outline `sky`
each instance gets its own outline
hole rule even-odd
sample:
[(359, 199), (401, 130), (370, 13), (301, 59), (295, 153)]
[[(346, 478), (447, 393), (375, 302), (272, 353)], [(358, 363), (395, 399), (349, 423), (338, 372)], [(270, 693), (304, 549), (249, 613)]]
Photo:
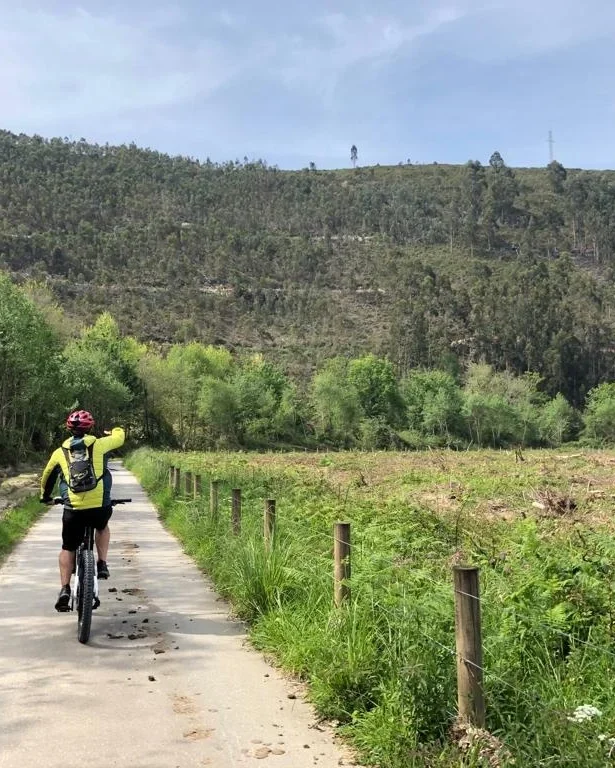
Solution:
[(418, 162), (463, 163), (472, 158), (485, 163), (496, 149), (510, 166), (545, 166), (549, 161), (548, 131), (553, 131), (555, 157), (567, 167), (615, 168), (615, 3), (611, 0), (312, 0), (308, 3), (271, 0), (231, 0), (225, 4), (203, 0), (84, 0), (77, 5), (67, 0), (0, 0), (0, 127), (14, 132), (118, 144), (131, 142), (160, 151), (220, 162), (237, 159), (262, 159), (281, 168), (303, 168), (313, 161), (319, 169), (350, 166), (350, 146), (357, 145), (360, 165)]

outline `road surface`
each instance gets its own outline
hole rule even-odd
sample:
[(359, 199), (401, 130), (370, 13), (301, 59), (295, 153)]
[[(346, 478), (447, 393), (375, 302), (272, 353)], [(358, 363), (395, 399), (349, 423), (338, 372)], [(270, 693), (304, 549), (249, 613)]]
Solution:
[(227, 609), (173, 537), (164, 530), (145, 494), (133, 476), (119, 465), (113, 465), (114, 497), (132, 497), (133, 504), (116, 507), (111, 523), (112, 543), (108, 561), (112, 579), (101, 583), (101, 607), (94, 612), (89, 645), (77, 643), (75, 613), (58, 614), (53, 608), (59, 586), (57, 562), (61, 525), (61, 509), (55, 506), (37, 523), (0, 570), (0, 768), (26, 768), (37, 763), (49, 768), (70, 768), (88, 763), (105, 768), (187, 768), (209, 766), (220, 768), (266, 764), (273, 768), (327, 768), (351, 762), (329, 733), (317, 726), (315, 716), (290, 683), (245, 644), (244, 626), (229, 619)]

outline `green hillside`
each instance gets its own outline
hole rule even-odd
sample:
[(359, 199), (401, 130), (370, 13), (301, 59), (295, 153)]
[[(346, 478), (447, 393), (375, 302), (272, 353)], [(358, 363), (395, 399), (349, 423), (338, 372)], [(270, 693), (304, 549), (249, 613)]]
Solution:
[(324, 359), (338, 353), (355, 355), (370, 351), (391, 357), (402, 374), (416, 366), (456, 368), (480, 359), (516, 373), (539, 371), (550, 394), (560, 391), (578, 405), (593, 385), (614, 376), (615, 173), (566, 170), (556, 162), (547, 169), (509, 169), (496, 152), (485, 167), (475, 162), (462, 166), (407, 166), (285, 172), (261, 163), (203, 163), (131, 147), (102, 146), (1, 133), (0, 138), (0, 265), (18, 281), (34, 278), (46, 280), (71, 316), (90, 323), (103, 308), (113, 313), (126, 333), (161, 343), (196, 339), (233, 348), (263, 351), (296, 374), (305, 375)]

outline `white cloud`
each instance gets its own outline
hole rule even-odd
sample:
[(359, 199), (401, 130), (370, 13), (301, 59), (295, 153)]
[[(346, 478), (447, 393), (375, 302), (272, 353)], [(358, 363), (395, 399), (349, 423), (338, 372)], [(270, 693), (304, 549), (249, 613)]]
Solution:
[(172, 105), (212, 93), (235, 76), (241, 67), (241, 61), (216, 40), (204, 38), (191, 47), (172, 40), (166, 34), (170, 22), (178, 19), (175, 14), (155, 13), (134, 24), (111, 17), (92, 14), (80, 9), (58, 15), (17, 9), (4, 12), (0, 38), (0, 65), (3, 75), (0, 85), (0, 101), (5, 118), (36, 124), (77, 116), (107, 117), (129, 110), (140, 110)]
[(417, 23), (404, 23), (401, 19), (390, 17), (381, 17), (370, 15), (354, 18), (338, 13), (325, 16), (320, 23), (329, 34), (334, 43), (333, 50), (341, 62), (351, 64), (357, 61), (392, 54), (404, 45), (418, 38), (431, 34), (442, 26), (460, 18), (461, 14), (452, 8), (444, 7), (431, 12), (424, 20)]
[(232, 13), (226, 9), (222, 9), (213, 13), (213, 18), (217, 21), (224, 26), (231, 28), (235, 28), (241, 25), (243, 20), (240, 16)]
[[(194, 0), (155, 0), (145, 13), (145, 2), (77, 0), (98, 11), (80, 9), (59, 0), (0, 0), (0, 70), (0, 127), (32, 133), (94, 137), (98, 140), (129, 140), (191, 154), (197, 147), (233, 157), (236, 146), (247, 145), (272, 158), (280, 151), (316, 159), (319, 149), (347, 158), (346, 142), (338, 139), (350, 132), (362, 151), (371, 145), (375, 155), (392, 144), (382, 139), (386, 127), (392, 135), (409, 110), (432, 114), (452, 101), (448, 83), (452, 58), (461, 59), (459, 73), (477, 74), (475, 89), (487, 88), (496, 63), (531, 61), (525, 68), (536, 81), (558, 74), (541, 69), (540, 57), (557, 52), (562, 62), (575, 45), (615, 35), (615, 4), (610, 0), (371, 0), (315, 0), (308, 4), (283, 4), (278, 0), (264, 0), (259, 5), (240, 0), (201, 4)], [(605, 104), (611, 92), (612, 71), (607, 65), (587, 76), (588, 91), (603, 90)], [(519, 104), (515, 65), (497, 70), (502, 92)], [(427, 61), (430, 68), (428, 81), (411, 82)], [(391, 94), (403, 87), (415, 98), (391, 100)], [(353, 75), (361, 68), (361, 91), (352, 88)], [(482, 99), (482, 117), (489, 114), (489, 90)], [(378, 114), (362, 108), (362, 104), (377, 104)], [(399, 157), (413, 153), (404, 144)], [(575, 67), (582, 74), (584, 60)], [(502, 109), (499, 100), (491, 111)]]
[(405, 47), (418, 40), (434, 33), (440, 28), (461, 18), (464, 13), (451, 6), (442, 6), (431, 11), (422, 20), (408, 21), (390, 16), (367, 15), (357, 16), (341, 13), (330, 13), (317, 18), (313, 22), (310, 37), (296, 35), (283, 39), (283, 53), (278, 58), (277, 73), (287, 85), (302, 84), (311, 85), (319, 90), (327, 102), (331, 100), (340, 77), (353, 66), (363, 62), (378, 63), (392, 56)]
[(433, 53), (441, 39), (440, 52), (486, 62), (533, 55), (615, 30), (615, 5), (606, 0), (525, 0), (453, 0), (430, 3), (426, 12), (411, 11), (400, 2), (398, 14), (379, 11), (374, 1), (372, 13), (325, 12), (326, 5), (318, 0), (308, 8), (313, 17), (304, 19), (305, 8), (294, 19), (289, 12), (282, 26), (271, 32), (269, 18), (251, 19), (251, 32), (243, 48), (234, 36), (244, 25), (249, 6), (217, 9), (207, 16), (185, 3), (152, 8), (151, 12), (121, 18), (74, 8), (55, 13), (18, 6), (11, 8), (6, 0), (1, 0), (3, 22), (0, 32), (0, 103), (5, 123), (44, 127), (77, 117), (102, 118), (204, 100), (244, 73), (250, 76), (278, 79), (288, 87), (305, 86), (321, 97), (325, 109), (334, 102), (339, 81), (351, 68), (361, 63), (376, 66), (396, 55), (421, 58), (424, 47)]

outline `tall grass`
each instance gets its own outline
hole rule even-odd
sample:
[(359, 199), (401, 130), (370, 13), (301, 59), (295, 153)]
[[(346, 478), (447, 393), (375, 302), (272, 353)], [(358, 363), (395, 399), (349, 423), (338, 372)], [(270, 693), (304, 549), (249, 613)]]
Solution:
[[(350, 507), (340, 490), (298, 468), (251, 466), (245, 454), (172, 455), (140, 450), (128, 460), (156, 502), (164, 520), (242, 618), (250, 622), (252, 642), (309, 684), (310, 697), (322, 716), (335, 720), (359, 749), (363, 760), (385, 768), (416, 766), (482, 766), (514, 764), (518, 766), (605, 766), (615, 733), (615, 695), (611, 685), (615, 664), (614, 544), (608, 530), (598, 526), (561, 526), (558, 522), (524, 519), (506, 522), (447, 516), (384, 494), (380, 500), (354, 498)], [(495, 746), (486, 739), (469, 744), (452, 734), (456, 708), (453, 595), (450, 565), (465, 560), (481, 567), (487, 730), (497, 738)], [(221, 509), (216, 522), (207, 515), (207, 499), (197, 502), (173, 499), (166, 483), (170, 462), (221, 480)], [(353, 522), (352, 601), (342, 609), (332, 607), (332, 522), (338, 518)], [(262, 526), (263, 498), (278, 499), (278, 525), (271, 553), (264, 549)], [(230, 488), (243, 488), (242, 535), (233, 537), (230, 524)], [(580, 723), (573, 720), (574, 709), (583, 704), (595, 706), (602, 713)]]

